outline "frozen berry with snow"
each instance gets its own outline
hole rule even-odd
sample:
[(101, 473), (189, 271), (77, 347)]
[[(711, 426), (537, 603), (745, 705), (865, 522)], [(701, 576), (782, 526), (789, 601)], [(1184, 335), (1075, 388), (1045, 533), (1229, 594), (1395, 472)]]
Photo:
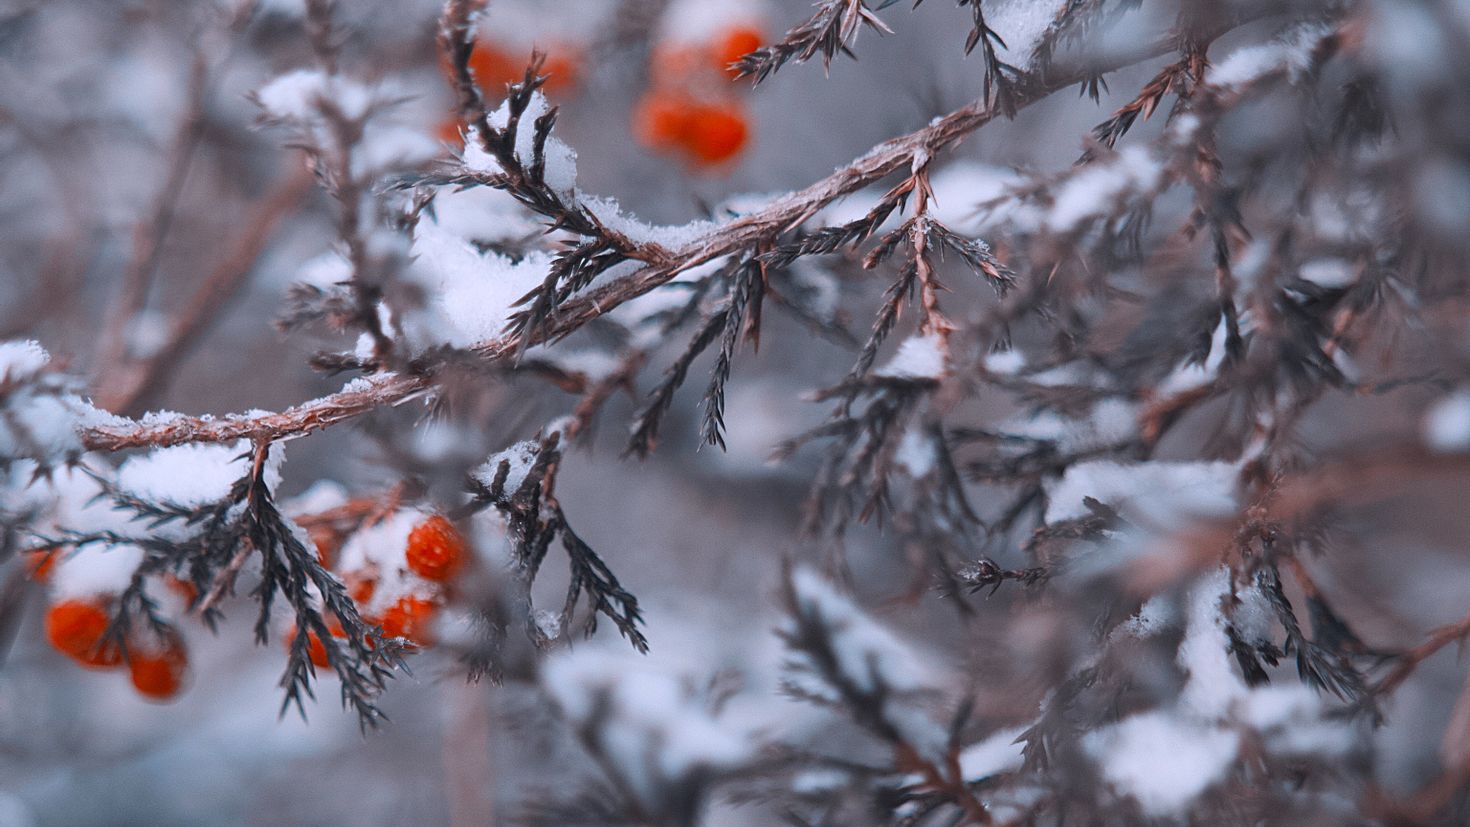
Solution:
[(463, 565), (466, 554), (464, 542), (459, 533), (448, 519), (440, 515), (433, 515), (414, 527), (409, 534), (405, 557), (408, 568), (424, 579), (441, 583), (448, 582)]
[(433, 601), (421, 597), (405, 596), (397, 601), (384, 612), (380, 623), (384, 636), (403, 638), (422, 647), (432, 644), (431, 627), (438, 609)]

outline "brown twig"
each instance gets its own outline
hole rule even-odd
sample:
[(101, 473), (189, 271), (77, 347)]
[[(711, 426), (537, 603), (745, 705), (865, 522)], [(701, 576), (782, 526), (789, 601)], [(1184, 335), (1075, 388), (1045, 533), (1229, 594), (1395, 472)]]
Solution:
[[(512, 357), (523, 347), (563, 338), (594, 318), (669, 281), (680, 272), (734, 251), (749, 249), (805, 223), (827, 205), (913, 164), (915, 158), (930, 157), (952, 146), (1002, 113), (997, 106), (977, 100), (911, 133), (885, 141), (851, 163), (806, 188), (775, 199), (764, 208), (735, 219), (657, 258), (664, 260), (565, 302), (543, 327), (529, 331), (530, 341), (521, 342), (508, 335), (479, 345), (474, 350), (489, 361)], [(83, 443), (89, 450), (115, 450), (131, 447), (231, 440), (292, 438), (426, 392), (432, 386), (432, 375), (381, 375), (367, 386), (353, 388), (276, 413), (218, 419), (181, 417), (157, 424), (134, 423), (86, 427), (81, 433)], [(1019, 109), (1103, 71), (1113, 71), (1170, 52), (1178, 46), (1171, 35), (1108, 57), (1104, 65), (1086, 61), (1067, 68), (1055, 67), (1044, 76), (1026, 75), (1016, 81), (1014, 105)], [(1224, 32), (1247, 21), (1239, 19), (1219, 25)]]

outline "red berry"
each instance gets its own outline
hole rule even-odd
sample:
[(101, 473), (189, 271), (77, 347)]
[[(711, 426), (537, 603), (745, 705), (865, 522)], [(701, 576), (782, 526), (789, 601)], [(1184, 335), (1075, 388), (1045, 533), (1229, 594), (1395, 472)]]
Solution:
[(103, 640), (110, 621), (105, 601), (69, 599), (52, 605), (48, 610), (45, 621), (47, 638), (53, 647), (84, 665), (101, 668), (113, 667), (122, 662), (121, 652), (113, 642)]
[(699, 104), (690, 112), (688, 130), (684, 144), (686, 150), (697, 164), (708, 166), (714, 166), (729, 160), (739, 154), (746, 144), (748, 132), (745, 116), (742, 109), (734, 103), (721, 104)]
[(385, 611), (380, 623), (385, 637), (401, 637), (419, 645), (429, 645), (432, 641), (430, 629), (436, 610), (434, 603), (426, 599), (409, 596), (400, 599)]
[(49, 581), (50, 575), (60, 555), (60, 550), (55, 548), (44, 548), (26, 552), (24, 558), (25, 566), (29, 577), (36, 582), (45, 583)]
[[(330, 662), (326, 646), (314, 630), (308, 632), (308, 655), (311, 661), (317, 668), (324, 669), (330, 667)], [(345, 638), (346, 634), (336, 620), (328, 620), (328, 628), (331, 635), (338, 638)], [(293, 625), (288, 631), (284, 640), (288, 652), (293, 643), (297, 632), (297, 627)]]
[(446, 582), (454, 576), (463, 564), (466, 555), (464, 542), (450, 521), (441, 515), (434, 515), (414, 527), (409, 535), (405, 557), (408, 568), (425, 579), (436, 582)]
[(712, 57), (716, 67), (728, 74), (733, 80), (739, 73), (730, 66), (744, 56), (760, 48), (763, 40), (762, 32), (754, 27), (746, 26), (738, 26), (726, 32), (717, 43), (712, 53)]
[(654, 149), (667, 150), (682, 146), (689, 130), (690, 119), (689, 114), (694, 103), (686, 94), (670, 91), (653, 91), (645, 95), (639, 103), (634, 114), (635, 133), (642, 144)]
[(167, 633), (157, 642), (130, 644), (128, 662), (131, 680), (138, 692), (148, 699), (163, 701), (173, 699), (182, 689), (188, 666), (187, 651), (181, 638), (175, 633)]

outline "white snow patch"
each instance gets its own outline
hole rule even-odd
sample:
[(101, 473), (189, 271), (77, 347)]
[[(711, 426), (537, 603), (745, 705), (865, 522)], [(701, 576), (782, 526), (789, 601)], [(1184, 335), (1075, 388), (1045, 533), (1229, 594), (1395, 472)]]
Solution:
[(1237, 466), (1224, 462), (1153, 462), (1122, 464), (1108, 459), (1073, 464), (1059, 480), (1047, 483), (1048, 503), (1045, 517), (1048, 523), (1085, 516), (1089, 513), (1083, 503), (1084, 497), (1092, 497), (1117, 509), (1134, 525), (1162, 530), (1176, 529), (1194, 520), (1227, 517), (1237, 510), (1236, 486)]
[[(219, 501), (227, 497), (233, 484), (250, 473), (252, 446), (248, 440), (242, 440), (230, 445), (216, 444), (188, 444), (155, 449), (146, 454), (128, 458), (118, 470), (117, 483), (122, 490), (141, 499), (164, 502), (185, 507), (196, 506)], [(278, 446), (271, 450), (265, 470), (267, 485), (273, 489), (279, 482), (282, 451)]]
[(686, 689), (690, 682), (626, 657), (585, 649), (551, 658), (545, 665), (542, 684), (575, 727), (593, 727), (598, 747), (611, 759), (610, 764), (645, 805), (654, 804), (671, 788), (707, 773), (735, 769), (755, 757), (754, 745), (748, 735), (712, 714), (705, 704)]
[(1084, 736), (1083, 745), (1104, 778), (1120, 792), (1134, 798), (1147, 815), (1157, 818), (1178, 817), (1197, 797), (1223, 778), (1234, 762), (1239, 748), (1238, 733), (1186, 719), (1166, 711), (1152, 711), (1131, 716), (1119, 723)]
[(1162, 182), (1163, 166), (1143, 147), (1129, 145), (1118, 151), (1116, 157), (1092, 162), (1068, 177), (1055, 190), (1053, 203), (1044, 223), (1046, 228), (1053, 233), (1069, 233), (1081, 228), (1085, 223), (1108, 214), (1127, 196), (1152, 192)]
[(1470, 450), (1470, 391), (1459, 390), (1435, 402), (1426, 412), (1423, 423), (1423, 433), (1425, 441), (1433, 450), (1441, 452), (1454, 452)]
[(995, 775), (1016, 770), (1022, 766), (1024, 755), (1024, 745), (1016, 741), (1027, 728), (1015, 727), (996, 731), (981, 741), (964, 748), (959, 755), (961, 774), (966, 781), (973, 782)]
[(924, 335), (913, 335), (904, 340), (892, 358), (875, 372), (876, 376), (912, 379), (940, 379), (945, 375), (947, 347), (943, 337), (936, 333)]

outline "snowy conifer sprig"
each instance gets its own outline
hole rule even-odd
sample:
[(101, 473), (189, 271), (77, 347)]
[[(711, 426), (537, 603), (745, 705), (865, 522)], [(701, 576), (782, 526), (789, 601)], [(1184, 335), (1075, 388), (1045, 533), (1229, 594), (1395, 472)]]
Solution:
[(476, 510), (493, 508), (504, 517), (513, 547), (521, 601), (530, 634), (542, 644), (552, 642), (536, 619), (538, 611), (531, 602), (530, 590), (553, 543), (559, 539), (568, 561), (570, 577), (565, 600), (556, 617), (555, 630), (570, 629), (579, 603), (585, 597), (589, 606), (581, 627), (588, 636), (596, 631), (599, 614), (611, 621), (622, 635), (639, 651), (647, 651), (649, 643), (640, 628), (643, 617), (636, 597), (625, 589), (601, 558), (572, 529), (555, 495), (555, 474), (561, 455), (562, 430), (553, 430), (539, 440), (519, 443), (492, 457), (471, 475), (469, 484), (473, 499), (469, 508)]

